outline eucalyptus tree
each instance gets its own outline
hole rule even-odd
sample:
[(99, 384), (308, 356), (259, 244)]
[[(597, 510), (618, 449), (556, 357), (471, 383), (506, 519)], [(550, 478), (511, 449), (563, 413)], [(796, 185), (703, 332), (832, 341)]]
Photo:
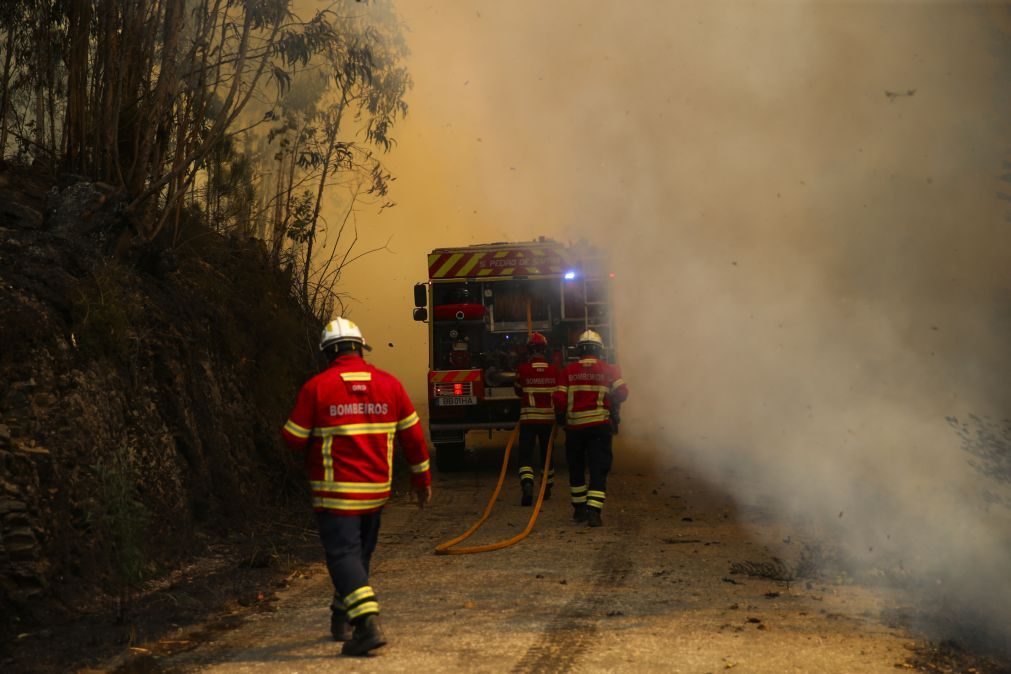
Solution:
[[(307, 64), (323, 75), (323, 89), (309, 110), (305, 105), (284, 106), (279, 124), (270, 131), (277, 136), (280, 151), (290, 153), (285, 188), (283, 216), (274, 220), (274, 252), (280, 251), (280, 242), (286, 238), (293, 244), (287, 252), (298, 277), (298, 295), (306, 307), (322, 315), (339, 299), (334, 290), (343, 266), (363, 254), (356, 251), (355, 210), (361, 202), (383, 207), (393, 205), (386, 198), (391, 177), (382, 164), (381, 154), (390, 151), (395, 143), (391, 133), (397, 121), (407, 113), (405, 97), (412, 82), (405, 64), (407, 50), (402, 27), (390, 1), (380, 0), (369, 3), (344, 3), (321, 13), (318, 27), (319, 51)], [(340, 218), (329, 233), (321, 215), (326, 198), (335, 187), (339, 189)], [(323, 256), (319, 256), (320, 236), (328, 234)]]
[[(314, 308), (339, 278), (340, 266), (352, 259), (355, 203), (386, 204), (389, 176), (379, 157), (393, 147), (392, 128), (407, 109), (404, 98), (411, 82), (404, 64), (407, 51), (391, 0), (334, 0), (307, 18), (294, 13), (289, 0), (7, 0), (0, 4), (0, 45), (4, 47), (0, 105), (0, 152), (7, 156), (9, 133), (16, 137), (20, 158), (101, 181), (121, 193), (141, 238), (152, 239), (167, 227), (178, 227), (183, 211), (199, 208), (217, 227), (262, 232), (275, 262), (288, 262), (297, 272), (293, 289), (308, 308)], [(327, 234), (322, 208), (336, 186), (346, 206), (339, 225)], [(326, 247), (328, 257), (315, 264), (320, 249)]]

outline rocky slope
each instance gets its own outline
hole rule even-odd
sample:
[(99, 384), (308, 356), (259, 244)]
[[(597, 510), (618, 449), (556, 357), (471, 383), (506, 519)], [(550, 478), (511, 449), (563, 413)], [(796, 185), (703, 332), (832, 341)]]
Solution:
[(69, 178), (60, 185), (10, 170), (0, 173), (0, 616), (0, 629), (9, 633), (95, 596), (126, 596), (139, 581), (163, 571), (198, 549), (197, 542), (238, 527), (255, 530), (258, 519), (273, 517), (279, 509), (305, 508), (300, 470), (279, 444), (278, 433), (298, 385), (317, 365), (312, 346), (318, 329), (287, 295), (288, 280), (268, 263), (257, 241), (228, 239), (193, 225), (171, 246), (132, 246), (121, 203), (107, 187)]

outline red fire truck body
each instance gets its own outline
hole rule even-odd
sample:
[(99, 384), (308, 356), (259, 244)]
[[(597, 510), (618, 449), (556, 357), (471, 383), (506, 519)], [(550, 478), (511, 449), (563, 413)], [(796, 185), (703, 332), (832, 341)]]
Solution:
[(427, 322), (429, 333), (429, 425), (439, 470), (454, 470), (462, 466), (468, 430), (512, 430), (519, 416), (519, 400), (512, 387), (517, 366), (527, 358), (525, 345), (530, 331), (542, 332), (549, 340), (548, 358), (560, 366), (575, 358), (575, 347), (579, 334), (589, 328), (600, 333), (605, 343), (605, 357), (614, 363), (615, 355), (611, 305), (611, 283), (614, 275), (608, 272), (602, 255), (587, 246), (568, 246), (543, 238), (532, 242), (491, 244), (434, 250), (428, 255), (429, 281), (415, 285), (415, 320)]

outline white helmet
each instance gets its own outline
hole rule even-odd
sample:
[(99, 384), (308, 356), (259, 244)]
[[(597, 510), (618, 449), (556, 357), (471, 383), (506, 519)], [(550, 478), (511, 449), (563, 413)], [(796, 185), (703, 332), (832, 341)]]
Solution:
[(600, 335), (596, 332), (592, 330), (585, 330), (579, 337), (577, 345), (581, 346), (584, 345), (594, 345), (601, 348), (603, 347), (603, 341)]
[(327, 324), (322, 332), (320, 343), (319, 347), (321, 351), (332, 345), (345, 341), (353, 342), (361, 344), (366, 349), (370, 348), (365, 344), (361, 329), (352, 321), (343, 317), (338, 317)]

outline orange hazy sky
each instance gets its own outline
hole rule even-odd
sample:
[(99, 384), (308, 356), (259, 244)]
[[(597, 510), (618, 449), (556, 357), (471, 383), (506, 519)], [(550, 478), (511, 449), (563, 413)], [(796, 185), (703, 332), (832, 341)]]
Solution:
[[(396, 4), (406, 25), (414, 85), (387, 164), (398, 179), (390, 192), (396, 208), (359, 213), (361, 250), (390, 241), (390, 249), (360, 259), (343, 277), (351, 312), (377, 346), (372, 359), (400, 373), (416, 396), (424, 390), (425, 327), (410, 320), (411, 286), (426, 277), (425, 253), (435, 247), (552, 236), (566, 241), (584, 236), (611, 249), (624, 283), (623, 331), (644, 318), (637, 299), (664, 287), (674, 321), (648, 324), (649, 340), (679, 338), (685, 349), (696, 350), (701, 339), (713, 359), (737, 358), (742, 350), (717, 336), (756, 328), (735, 311), (767, 316), (767, 330), (776, 314), (812, 317), (811, 308), (847, 301), (838, 311), (863, 311), (852, 303), (868, 302), (886, 316), (915, 307), (911, 322), (930, 320), (936, 306), (959, 303), (959, 293), (1000, 292), (1007, 250), (1006, 202), (996, 198), (1007, 153), (1007, 43), (1011, 33), (1008, 6), (941, 3), (702, 2), (557, 0), (541, 2), (403, 0)], [(801, 321), (815, 340), (818, 320)], [(849, 335), (853, 343), (881, 335)], [(761, 342), (761, 359), (776, 346)], [(633, 370), (635, 353), (622, 354)]]

